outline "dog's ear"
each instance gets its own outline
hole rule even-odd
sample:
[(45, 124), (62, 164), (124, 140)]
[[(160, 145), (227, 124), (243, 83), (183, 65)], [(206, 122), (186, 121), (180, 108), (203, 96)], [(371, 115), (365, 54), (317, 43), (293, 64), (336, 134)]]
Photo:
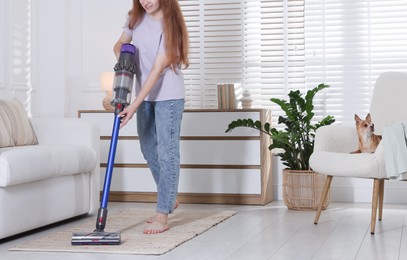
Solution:
[(370, 123), (371, 122), (371, 118), (370, 113), (368, 113), (365, 120), (369, 122)]
[(354, 118), (357, 123), (361, 121), (360, 117), (356, 114), (355, 114)]

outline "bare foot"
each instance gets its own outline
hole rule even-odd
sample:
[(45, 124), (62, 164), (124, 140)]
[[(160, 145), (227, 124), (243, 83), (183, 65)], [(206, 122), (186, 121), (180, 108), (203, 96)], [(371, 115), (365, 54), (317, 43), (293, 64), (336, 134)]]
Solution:
[(142, 232), (145, 234), (158, 234), (166, 231), (170, 229), (171, 228), (167, 225), (169, 224), (165, 224), (158, 221), (154, 221)]
[(158, 212), (154, 218), (154, 221), (142, 232), (145, 234), (156, 234), (164, 232), (170, 229), (169, 225), (167, 224), (168, 216), (167, 214), (159, 213)]
[[(147, 221), (147, 223), (151, 224), (152, 223), (155, 221), (155, 217), (151, 217), (153, 218), (149, 218)], [(179, 205), (179, 201), (177, 199), (174, 205), (173, 210), (177, 209)]]

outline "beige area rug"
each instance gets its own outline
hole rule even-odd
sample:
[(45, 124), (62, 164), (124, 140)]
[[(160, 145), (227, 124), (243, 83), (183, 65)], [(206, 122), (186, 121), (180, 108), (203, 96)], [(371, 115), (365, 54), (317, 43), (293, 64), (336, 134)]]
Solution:
[(167, 231), (160, 234), (150, 235), (143, 234), (142, 232), (147, 225), (146, 220), (155, 215), (155, 210), (150, 210), (134, 209), (132, 208), (109, 214), (105, 230), (107, 232), (121, 232), (121, 245), (85, 246), (71, 246), (71, 238), (73, 232), (83, 232), (92, 231), (95, 227), (96, 218), (88, 219), (85, 223), (68, 230), (57, 232), (42, 238), (27, 242), (10, 249), (12, 251), (36, 251), (59, 252), (102, 253), (123, 254), (144, 254), (161, 255), (173, 249), (183, 243), (201, 234), (216, 225), (234, 215), (236, 211), (223, 211), (183, 210), (179, 209), (169, 216), (169, 224), (171, 228)]

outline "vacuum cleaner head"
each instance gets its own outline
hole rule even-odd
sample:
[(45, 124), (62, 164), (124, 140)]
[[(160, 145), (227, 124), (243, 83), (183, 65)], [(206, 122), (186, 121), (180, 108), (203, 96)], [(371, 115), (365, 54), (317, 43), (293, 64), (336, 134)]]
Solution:
[(89, 233), (73, 233), (71, 243), (73, 245), (119, 245), (121, 241), (121, 236), (119, 232), (93, 232)]

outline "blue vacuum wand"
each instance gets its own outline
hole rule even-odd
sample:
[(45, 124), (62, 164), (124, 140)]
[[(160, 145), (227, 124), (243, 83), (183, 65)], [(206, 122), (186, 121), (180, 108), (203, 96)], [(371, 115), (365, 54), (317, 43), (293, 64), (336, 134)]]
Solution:
[(115, 72), (115, 76), (113, 86), (113, 99), (110, 104), (115, 108), (114, 113), (114, 122), (106, 171), (102, 197), (101, 202), (96, 221), (96, 229), (90, 233), (73, 233), (71, 244), (74, 245), (120, 245), (121, 237), (119, 232), (104, 232), (108, 211), (107, 207), (113, 171), (115, 157), (118, 138), (121, 120), (119, 113), (123, 111), (125, 107), (129, 105), (131, 98), (131, 93), (136, 69), (134, 61), (135, 61), (135, 47), (131, 44), (122, 44), (120, 56), (118, 61), (114, 68)]

